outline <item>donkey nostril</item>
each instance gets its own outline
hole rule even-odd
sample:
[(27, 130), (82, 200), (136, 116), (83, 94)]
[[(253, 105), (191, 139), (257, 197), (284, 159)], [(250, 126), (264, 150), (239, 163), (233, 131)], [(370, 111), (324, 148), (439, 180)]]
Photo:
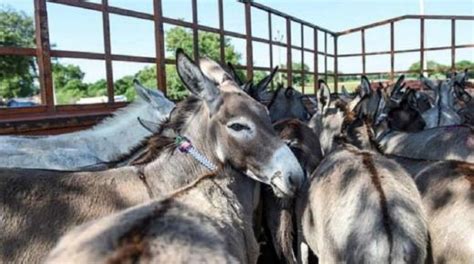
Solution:
[(300, 187), (301, 183), (301, 182), (300, 178), (296, 175), (292, 174), (290, 174), (288, 178), (288, 183), (289, 183), (291, 187), (296, 189)]

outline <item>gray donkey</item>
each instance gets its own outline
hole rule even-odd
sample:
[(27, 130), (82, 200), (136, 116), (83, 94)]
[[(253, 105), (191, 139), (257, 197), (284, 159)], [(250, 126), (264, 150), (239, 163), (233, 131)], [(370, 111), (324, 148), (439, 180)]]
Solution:
[(107, 119), (90, 129), (71, 133), (51, 136), (0, 136), (0, 167), (9, 168), (20, 168), (79, 171), (78, 170), (106, 167), (108, 163), (118, 159), (140, 145), (141, 141), (152, 134), (140, 124), (139, 118), (160, 122), (167, 118), (174, 106), (174, 102), (169, 101), (160, 91), (144, 88), (136, 81), (135, 86), (138, 97), (136, 101), (114, 113), (112, 117)]
[(95, 172), (65, 172), (38, 170), (4, 169), (0, 171), (0, 262), (22, 262), (33, 263), (42, 261), (59, 237), (77, 225), (145, 202), (181, 187), (196, 179), (199, 175), (208, 174), (208, 168), (228, 166), (272, 187), (276, 194), (281, 197), (294, 195), (304, 178), (303, 171), (291, 151), (275, 133), (266, 110), (263, 106), (241, 91), (237, 84), (213, 61), (206, 59), (200, 60), (201, 70), (180, 49), (177, 53), (177, 72), (192, 95), (178, 105), (160, 131), (149, 139), (146, 144), (146, 149), (134, 162), (134, 166)]
[[(359, 96), (360, 100), (353, 110), (345, 108), (340, 110), (343, 114), (343, 120), (332, 131), (342, 131), (342, 136), (336, 136), (334, 143), (310, 178), (308, 184), (304, 187), (298, 200), (297, 213), (300, 230), (298, 236), (299, 240), (304, 239), (322, 263), (423, 263), (427, 260), (429, 244), (428, 228), (420, 197), (413, 179), (395, 162), (384, 157), (374, 150), (376, 146), (372, 128), (372, 122), (381, 106), (380, 93), (371, 90), (369, 86), (362, 84)], [(320, 118), (331, 118), (330, 114)], [(363, 82), (368, 82), (364, 77)]]
[(432, 244), (432, 252), (435, 263), (471, 263), (474, 258), (474, 168), (474, 164), (456, 161), (439, 161), (427, 167), (416, 176), (415, 180), (422, 197), (423, 204), (427, 214)]
[(291, 87), (284, 88), (280, 83), (275, 91), (269, 91), (268, 87), (279, 67), (275, 67), (270, 74), (261, 80), (254, 86), (252, 81), (243, 82), (240, 78), (232, 64), (228, 63), (228, 69), (231, 74), (248, 94), (258, 101), (267, 105), (272, 122), (276, 122), (284, 119), (295, 118), (304, 121), (309, 121), (311, 115), (305, 105), (303, 100), (306, 96), (300, 92)]

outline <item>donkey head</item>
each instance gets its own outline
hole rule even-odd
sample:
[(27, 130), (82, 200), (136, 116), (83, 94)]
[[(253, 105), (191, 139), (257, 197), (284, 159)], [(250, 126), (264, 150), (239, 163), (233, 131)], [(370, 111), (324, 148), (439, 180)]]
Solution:
[(354, 108), (355, 113), (356, 113), (358, 118), (362, 118), (370, 120), (374, 123), (378, 122), (381, 116), (383, 116), (383, 110), (385, 107), (386, 101), (382, 93), (382, 89), (377, 89), (374, 91), (371, 87), (370, 82), (366, 76), (362, 76), (361, 83), (358, 96), (359, 96), (359, 100), (357, 104)]
[(180, 133), (194, 141), (193, 143), (207, 155), (209, 159), (220, 164), (227, 164), (245, 173), (250, 177), (256, 180), (272, 186), (276, 196), (292, 196), (304, 180), (304, 174), (297, 160), (288, 147), (274, 132), (268, 113), (264, 106), (260, 104), (241, 90), (239, 86), (228, 73), (223, 70), (216, 62), (205, 58), (200, 60), (200, 68), (182, 51), (178, 49), (176, 59), (178, 75), (192, 95), (188, 98), (186, 103), (195, 102), (196, 108), (191, 112), (183, 129)]
[(410, 132), (415, 132), (423, 130), (426, 124), (420, 112), (418, 104), (419, 102), (415, 95), (420, 92), (412, 89), (407, 89), (407, 90), (402, 97), (400, 104), (397, 106), (389, 109), (387, 117), (388, 127), (393, 130), (399, 131)]
[(274, 68), (270, 74), (266, 76), (262, 79), (255, 85), (254, 85), (253, 81), (250, 80), (244, 83), (244, 82), (239, 76), (232, 63), (228, 62), (227, 65), (227, 69), (229, 73), (232, 77), (243, 90), (253, 98), (258, 101), (263, 103), (264, 102), (269, 102), (272, 97), (272, 93), (267, 89), (269, 84), (270, 84), (275, 75), (278, 70), (278, 66)]
[(469, 103), (471, 101), (472, 97), (467, 91), (465, 91), (466, 84), (468, 80), (468, 69), (466, 69), (461, 73), (454, 73), (454, 77), (452, 78), (451, 79), (450, 83), (453, 87), (454, 93), (457, 99), (465, 103)]
[(285, 119), (274, 124), (274, 128), (279, 135), (287, 144), (300, 162), (300, 164), (305, 171), (307, 175), (310, 175), (322, 159), (321, 147), (317, 136), (312, 129), (302, 122), (296, 119)]
[(311, 116), (303, 102), (304, 95), (300, 92), (291, 87), (283, 88), (283, 84), (279, 84), (277, 90), (274, 92), (273, 97), (268, 105), (270, 115), (272, 122), (284, 119), (291, 118), (296, 118), (303, 121), (308, 121), (311, 117)]
[(138, 97), (141, 101), (146, 103), (149, 107), (145, 108), (148, 112), (140, 114), (142, 118), (150, 120), (157, 120), (159, 117), (168, 116), (170, 110), (174, 107), (174, 103), (167, 99), (162, 92), (156, 89), (150, 89), (146, 88), (140, 84), (138, 80), (135, 79), (133, 82)]

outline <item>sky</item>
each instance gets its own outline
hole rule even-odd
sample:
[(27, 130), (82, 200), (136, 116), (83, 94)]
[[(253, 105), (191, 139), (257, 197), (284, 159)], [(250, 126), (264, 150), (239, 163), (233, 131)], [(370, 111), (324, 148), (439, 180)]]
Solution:
[[(420, 14), (419, 0), (291, 0), (256, 0), (258, 2), (330, 30), (339, 31), (406, 14)], [(50, 32), (50, 39), (57, 49), (94, 52), (103, 52), (102, 17), (100, 12), (71, 7), (53, 3), (47, 3)], [(155, 57), (154, 36), (154, 26), (152, 21), (143, 20), (115, 15), (110, 15), (112, 54), (119, 54)], [(424, 13), (432, 15), (474, 15), (474, 0), (424, 0)], [(395, 24), (395, 49), (404, 49), (419, 48), (419, 24), (412, 19)], [(425, 47), (449, 46), (451, 26), (449, 21), (427, 21), (425, 26), (426, 36)], [(224, 26), (226, 30), (245, 33), (244, 5), (233, 0), (224, 0)], [(74, 59), (60, 59), (61, 62), (79, 65), (86, 74), (85, 81), (91, 82), (105, 78), (105, 63), (101, 61)], [(389, 26), (366, 31), (366, 51), (381, 51), (390, 49)], [(164, 16), (192, 21), (191, 0), (163, 0), (163, 8)], [(217, 0), (198, 0), (198, 15), (199, 23), (218, 28), (218, 11)], [(109, 0), (109, 5), (150, 13), (153, 11), (153, 0)], [(254, 36), (268, 38), (268, 16), (258, 9), (252, 9), (252, 28)], [(456, 44), (474, 44), (474, 21), (463, 21), (456, 24), (457, 28)], [(339, 37), (339, 53), (356, 53), (361, 51), (360, 33)], [(135, 73), (140, 69), (151, 64), (123, 62), (113, 62), (114, 79)], [(390, 55), (367, 56), (367, 72), (388, 71), (390, 66)], [(254, 42), (254, 66), (269, 66), (269, 48), (267, 44)], [(33, 0), (0, 0), (0, 5), (24, 11), (29, 15), (33, 15)], [(356, 58), (339, 58), (339, 70), (343, 72), (362, 72), (361, 57)], [(395, 70), (404, 70), (419, 59), (419, 53), (406, 53), (395, 56)], [(450, 50), (426, 52), (425, 57), (429, 60), (434, 60), (450, 65)], [(273, 17), (273, 36), (286, 41), (286, 25), (283, 19)], [(474, 61), (474, 48), (457, 50), (456, 60), (468, 59)], [(241, 39), (231, 38), (232, 43), (243, 56), (241, 64), (245, 64), (245, 40)], [(275, 47), (274, 62), (286, 63), (286, 49)], [(295, 45), (300, 45), (300, 26), (295, 24), (292, 28), (292, 40)], [(304, 46), (313, 48), (312, 31), (305, 27), (305, 37)], [(313, 71), (313, 56), (309, 53), (305, 53), (305, 61)], [(301, 55), (300, 51), (292, 50), (293, 58), (299, 58), (294, 61), (299, 62)], [(328, 52), (333, 53), (333, 40), (329, 39)], [(324, 43), (320, 34), (318, 46), (322, 49)], [(332, 69), (334, 63), (330, 58), (328, 68)], [(165, 31), (173, 26), (165, 24)], [(319, 68), (324, 66), (321, 56)], [(89, 0), (100, 4), (100, 0)]]

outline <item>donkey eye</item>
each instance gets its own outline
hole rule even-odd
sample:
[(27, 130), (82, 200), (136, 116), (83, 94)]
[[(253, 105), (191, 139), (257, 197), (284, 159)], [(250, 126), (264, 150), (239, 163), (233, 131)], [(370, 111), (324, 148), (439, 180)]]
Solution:
[(251, 129), (247, 126), (242, 124), (236, 123), (234, 123), (228, 126), (228, 127), (233, 130), (236, 131), (249, 130)]

